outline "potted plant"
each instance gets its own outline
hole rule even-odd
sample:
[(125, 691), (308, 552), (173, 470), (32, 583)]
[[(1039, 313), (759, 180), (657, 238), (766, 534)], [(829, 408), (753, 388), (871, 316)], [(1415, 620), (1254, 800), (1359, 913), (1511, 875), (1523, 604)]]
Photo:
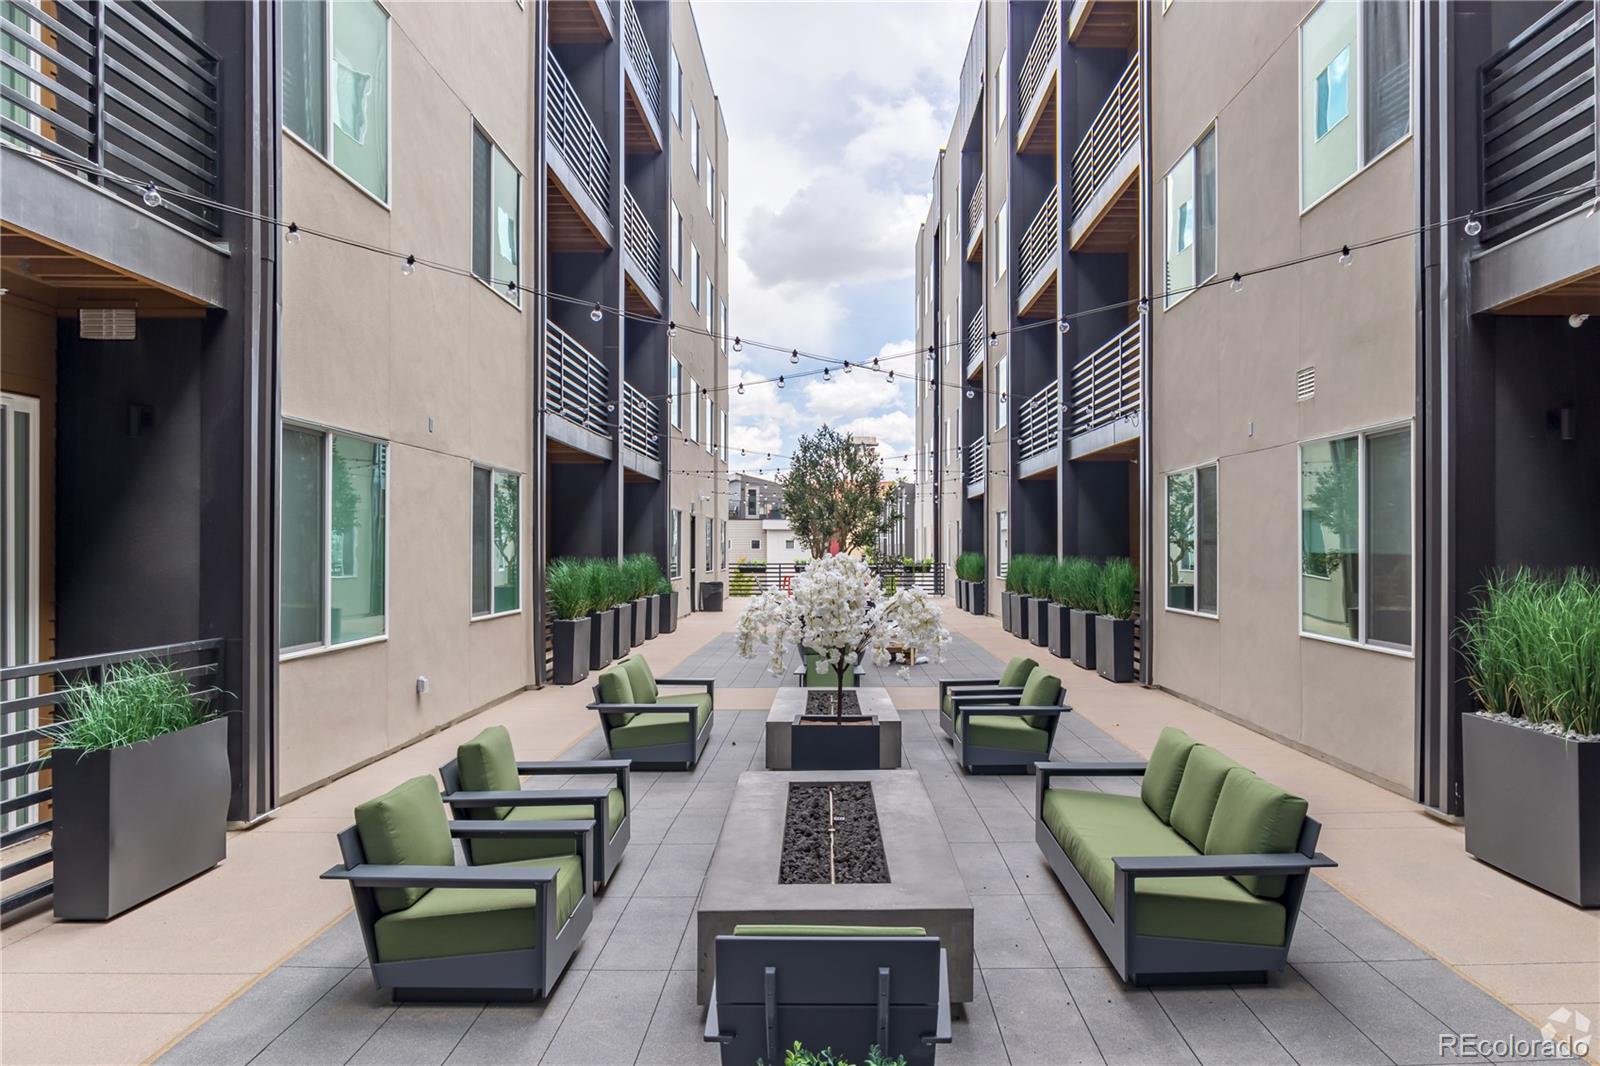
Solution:
[(1003, 628), (1006, 632), (1017, 633), (1017, 602), (1020, 588), (1021, 576), (1016, 569), (1016, 559), (1013, 559), (1003, 576), (1002, 609), (1001, 615)]
[(1491, 577), (1459, 628), (1467, 681), (1479, 709), (1461, 717), (1466, 850), (1475, 857), (1581, 907), (1600, 907), (1600, 576), (1577, 569), (1557, 576), (1523, 570)]
[(678, 594), (667, 577), (663, 577), (658, 580), (657, 589), (659, 604), (659, 630), (662, 634), (675, 632), (678, 616)]
[[(920, 588), (908, 587), (888, 596), (868, 565), (850, 556), (837, 553), (814, 564), (792, 582), (792, 592), (774, 588), (756, 597), (741, 615), (737, 626), (738, 652), (747, 659), (757, 655), (757, 644), (768, 646), (773, 674), (782, 677), (786, 648), (797, 648), (815, 655), (818, 670), (832, 669), (835, 691), (809, 693), (806, 708), (792, 725), (793, 769), (877, 769), (880, 746), (877, 718), (859, 713), (847, 715), (845, 680), (858, 664), (870, 659), (881, 668), (889, 663), (891, 646), (918, 648), (940, 662), (950, 634), (942, 627), (940, 610)], [(909, 676), (909, 665), (901, 667), (901, 677)]]
[(602, 582), (608, 590), (608, 596), (615, 612), (613, 643), (614, 654), (618, 659), (626, 656), (633, 647), (633, 617), (634, 613), (633, 592), (628, 575), (617, 560), (603, 560)]
[(70, 685), (64, 701), (65, 720), (44, 728), (50, 742), (53, 809), (53, 910), (58, 919), (106, 920), (216, 865), (225, 858), (227, 813), (231, 788), (227, 722), (194, 699), (184, 675), (165, 663), (137, 660), (106, 667), (99, 682)]
[(1100, 597), (1101, 569), (1093, 560), (1079, 557), (1073, 559), (1062, 579), (1069, 610), (1069, 641), (1072, 662), (1081, 668), (1094, 670), (1096, 663), (1096, 618)]
[(1061, 658), (1069, 658), (1071, 653), (1070, 600), (1071, 567), (1079, 560), (1070, 556), (1061, 560), (1052, 572), (1049, 595), (1050, 601), (1046, 607), (1046, 644), (1051, 653)]
[(1099, 612), (1095, 622), (1095, 666), (1100, 675), (1111, 681), (1120, 683), (1134, 681), (1134, 624), (1133, 617), (1137, 595), (1137, 575), (1129, 559), (1119, 557), (1110, 559), (1100, 568)]
[(546, 599), (554, 615), (552, 626), (553, 665), (552, 682), (558, 685), (571, 685), (588, 676), (592, 648), (590, 583), (583, 564), (569, 559), (556, 559), (546, 570)]
[(587, 559), (580, 564), (587, 592), (590, 609), (590, 670), (603, 669), (617, 657), (615, 642), (617, 628), (614, 592), (605, 561), (597, 559)]
[(660, 574), (654, 557), (646, 554), (637, 554), (626, 557), (620, 565), (632, 614), (632, 626), (630, 643), (634, 646), (642, 646), (648, 638), (649, 632), (646, 615), (651, 606), (647, 601), (653, 593)]
[(1059, 559), (1046, 556), (1034, 556), (1027, 577), (1028, 584), (1027, 629), (1028, 639), (1036, 646), (1045, 647), (1048, 640), (1047, 610), (1050, 602), (1055, 572), (1059, 565)]
[(962, 606), (971, 613), (979, 615), (986, 613), (985, 594), (985, 557), (979, 552), (963, 552), (957, 557), (956, 568), (959, 586), (964, 593), (965, 601)]

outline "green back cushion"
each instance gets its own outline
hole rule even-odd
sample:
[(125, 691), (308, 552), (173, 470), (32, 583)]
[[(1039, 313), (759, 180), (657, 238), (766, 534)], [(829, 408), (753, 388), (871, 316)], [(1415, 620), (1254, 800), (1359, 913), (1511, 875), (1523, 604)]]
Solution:
[[(521, 787), (509, 734), (503, 726), (493, 726), (484, 730), (471, 740), (459, 746), (457, 758), (461, 789), (469, 792), (518, 791)], [(496, 807), (491, 809), (495, 818), (504, 818), (510, 813), (511, 807)]]
[[(1062, 686), (1059, 678), (1040, 667), (1033, 667), (1023, 685), (1019, 706), (1048, 706), (1055, 705), (1059, 698)], [(1048, 729), (1050, 725), (1050, 715), (1029, 715), (1025, 720), (1035, 729)]]
[[(367, 863), (377, 865), (454, 866), (454, 856), (443, 804), (437, 786), (429, 777), (419, 776), (405, 782), (389, 792), (355, 807), (355, 822)], [(387, 913), (406, 909), (427, 894), (427, 888), (394, 888), (375, 890), (378, 907)]]
[(1228, 772), (1240, 765), (1215, 749), (1202, 744), (1195, 744), (1189, 753), (1170, 813), (1170, 825), (1197, 849), (1203, 849), (1218, 797)]
[(1006, 687), (1019, 687), (1024, 686), (1032, 671), (1039, 666), (1036, 661), (1024, 656), (1015, 656), (1007, 663), (1002, 672), (999, 679), (999, 685)]
[[(604, 704), (631, 704), (636, 703), (630, 679), (624, 668), (619, 663), (601, 671), (596, 680), (600, 695), (600, 702)], [(610, 719), (613, 729), (618, 725), (626, 725), (634, 716), (631, 712), (620, 719)]]
[(642, 656), (633, 655), (622, 660), (620, 664), (627, 676), (631, 689), (633, 698), (631, 702), (643, 704), (657, 702), (658, 694), (657, 685), (650, 667)]
[[(1207, 855), (1286, 854), (1295, 849), (1307, 810), (1307, 802), (1240, 767), (1227, 775), (1215, 807), (1203, 850)], [(1284, 893), (1286, 882), (1283, 876), (1241, 875), (1234, 878), (1242, 887), (1256, 897), (1276, 899)]]
[(1162, 731), (1148, 761), (1141, 785), (1141, 797), (1148, 808), (1165, 822), (1171, 823), (1172, 810), (1188, 758), (1196, 742), (1184, 732), (1173, 727), (1166, 727)]

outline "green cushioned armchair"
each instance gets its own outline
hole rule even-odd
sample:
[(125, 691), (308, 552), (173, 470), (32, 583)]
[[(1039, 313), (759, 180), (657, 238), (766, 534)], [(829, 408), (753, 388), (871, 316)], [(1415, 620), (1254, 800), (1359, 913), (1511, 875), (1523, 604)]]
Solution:
[[(1321, 825), (1306, 815), (1305, 801), (1265, 781), (1220, 753), (1171, 728), (1164, 730), (1147, 763), (1038, 763), (1036, 786), (1036, 840), (1047, 861), (1118, 975), (1135, 985), (1259, 981), (1284, 968), (1311, 869), (1338, 865), (1315, 849)], [(1091, 788), (1052, 787), (1053, 778), (1140, 777), (1140, 795), (1110, 793)]]
[[(511, 823), (501, 820), (448, 821), (436, 784), (428, 777), (416, 777), (355, 809), (355, 824), (338, 834), (342, 860), (321, 877), (349, 882), (374, 981), (398, 1002), (529, 1000), (547, 997), (573, 957), (592, 919), (593, 905), (589, 859), (594, 822), (589, 819)], [(558, 840), (570, 845), (569, 853), (524, 861), (465, 867), (454, 863), (453, 839)]]
[[(508, 823), (591, 819), (595, 822), (590, 867), (598, 887), (603, 889), (617, 869), (631, 837), (631, 760), (516, 761), (508, 732), (503, 726), (493, 726), (458, 747), (457, 757), (439, 769), (447, 804), (455, 817), (466, 821), (499, 820)], [(572, 852), (574, 845), (568, 840), (475, 838), (466, 842), (465, 852), (472, 865), (539, 858)], [(522, 777), (546, 777), (610, 774), (615, 784), (569, 783), (558, 787), (526, 789)]]
[(952, 678), (942, 679), (938, 682), (939, 694), (940, 722), (946, 736), (953, 740), (956, 736), (953, 700), (957, 694), (966, 695), (989, 693), (1005, 696), (1019, 695), (1032, 670), (1039, 665), (1036, 661), (1025, 656), (1013, 656), (1005, 666), (999, 677), (985, 678)]
[(1000, 689), (950, 690), (950, 715), (959, 764), (969, 773), (1032, 774), (1035, 764), (1048, 759), (1061, 714), (1070, 713), (1064, 686), (1057, 676), (1036, 665), (1029, 671), (1021, 688), (1013, 692)]
[[(692, 770), (708, 742), (714, 708), (714, 679), (690, 678), (656, 678), (643, 656), (635, 652), (599, 672), (594, 689), (595, 701), (586, 706), (598, 712), (611, 757), (631, 759), (634, 768), (642, 770)], [(659, 691), (662, 686), (701, 688), (705, 691), (665, 695)]]

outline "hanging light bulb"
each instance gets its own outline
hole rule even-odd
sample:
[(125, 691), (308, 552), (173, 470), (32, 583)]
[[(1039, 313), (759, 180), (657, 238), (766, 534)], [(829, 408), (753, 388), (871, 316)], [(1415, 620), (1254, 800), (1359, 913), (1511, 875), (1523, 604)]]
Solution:
[(656, 443), (659, 439), (659, 434), (652, 432), (649, 438), (652, 443)]
[(1589, 319), (1590, 315), (1585, 313), (1574, 313), (1569, 316), (1568, 321), (1570, 327), (1576, 329), (1581, 327)]
[(742, 341), (740, 337), (736, 336), (733, 345), (733, 350), (737, 353), (742, 351)]
[(1232, 277), (1229, 284), (1232, 291), (1236, 293), (1242, 291), (1243, 285), (1243, 278), (1237, 271)]
[(831, 380), (830, 376), (830, 372), (828, 367), (823, 367), (822, 378), (825, 382)]
[(142, 200), (146, 207), (153, 209), (159, 208), (163, 202), (163, 198), (157, 186), (152, 182), (146, 186), (142, 194)]
[(745, 391), (744, 385), (741, 381), (737, 387), (737, 394), (743, 396)]
[(1071, 328), (1071, 321), (1063, 316), (1058, 325), (1059, 333), (1063, 335), (1067, 334)]
[(851, 373), (852, 368), (851, 363), (846, 359), (843, 364), (844, 372), (847, 374)]
[(889, 383), (894, 383), (894, 376), (895, 372), (892, 368), (888, 373), (887, 379)]
[(1148, 297), (1140, 297), (1138, 305), (1139, 311), (1141, 315), (1148, 315), (1150, 308), (1150, 301)]
[(974, 390), (969, 387), (965, 391), (965, 398), (970, 399), (974, 398)]
[(414, 275), (416, 262), (414, 255), (408, 253), (401, 267), (402, 276), (409, 277)]
[(609, 402), (606, 405), (606, 409), (608, 413), (613, 413), (616, 407), (615, 403)]
[(596, 302), (592, 308), (589, 316), (592, 322), (597, 323), (601, 322), (604, 316), (604, 312), (600, 303)]
[(506, 291), (509, 296), (515, 296), (517, 288), (516, 281), (513, 279), (506, 282)]
[(1463, 228), (1465, 233), (1468, 237), (1476, 237), (1481, 233), (1482, 227), (1481, 223), (1474, 214), (1469, 212)]
[(777, 380), (777, 385), (779, 389), (783, 389), (785, 387), (785, 383), (784, 379), (782, 375), (780, 375)]
[(874, 357), (872, 361), (872, 368), (876, 370), (880, 369), (880, 362), (878, 357)]
[(284, 238), (286, 243), (293, 244), (298, 244), (300, 240), (300, 233), (299, 228), (296, 223), (292, 222), (288, 225)]
[(675, 337), (676, 329), (675, 321), (669, 321), (668, 326), (668, 337)]
[(799, 357), (797, 349), (792, 349), (789, 361), (791, 365), (798, 364), (799, 360)]
[(998, 334), (992, 330), (989, 336), (989, 344), (991, 348), (996, 347), (998, 342)]
[(1339, 262), (1341, 266), (1349, 266), (1353, 259), (1352, 252), (1348, 245), (1344, 245), (1341, 249), (1341, 253), (1339, 257)]

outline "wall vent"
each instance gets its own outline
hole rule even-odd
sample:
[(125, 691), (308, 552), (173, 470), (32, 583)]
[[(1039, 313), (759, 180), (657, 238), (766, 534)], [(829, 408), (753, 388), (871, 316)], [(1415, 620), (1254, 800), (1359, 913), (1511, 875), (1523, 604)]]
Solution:
[(132, 308), (82, 308), (79, 313), (80, 319), (80, 339), (106, 341), (130, 341), (136, 339), (136, 311)]
[(1308, 366), (1297, 371), (1296, 378), (1296, 402), (1305, 402), (1314, 398), (1316, 387), (1316, 366)]

